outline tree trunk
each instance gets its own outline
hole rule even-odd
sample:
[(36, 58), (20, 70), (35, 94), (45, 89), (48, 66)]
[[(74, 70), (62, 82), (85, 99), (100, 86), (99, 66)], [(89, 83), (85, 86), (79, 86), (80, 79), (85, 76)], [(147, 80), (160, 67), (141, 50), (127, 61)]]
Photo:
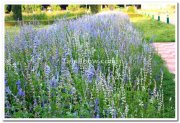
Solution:
[(12, 5), (12, 9), (14, 21), (15, 19), (17, 21), (18, 20), (22, 20), (22, 10), (21, 5)]

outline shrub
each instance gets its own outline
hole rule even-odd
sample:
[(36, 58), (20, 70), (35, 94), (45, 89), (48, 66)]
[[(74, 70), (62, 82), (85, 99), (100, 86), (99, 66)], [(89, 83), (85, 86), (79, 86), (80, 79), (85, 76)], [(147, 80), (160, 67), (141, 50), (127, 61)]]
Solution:
[(94, 14), (99, 12), (101, 9), (101, 5), (90, 5), (91, 12)]
[(32, 5), (32, 8), (33, 12), (41, 12), (42, 6), (40, 5)]
[(4, 8), (5, 13), (6, 13), (10, 12), (8, 10), (8, 5), (5, 5)]
[(127, 10), (127, 12), (131, 13), (135, 13), (136, 11), (136, 7), (134, 6), (129, 6)]
[(71, 11), (75, 11), (79, 10), (80, 6), (81, 5), (68, 5), (67, 10)]
[(42, 6), (37, 4), (35, 5), (22, 5), (22, 11), (27, 13), (40, 12), (41, 12)]
[(22, 5), (22, 12), (31, 13), (33, 12), (32, 6), (30, 5)]
[(51, 5), (52, 10), (55, 11), (60, 11), (61, 9), (60, 5)]

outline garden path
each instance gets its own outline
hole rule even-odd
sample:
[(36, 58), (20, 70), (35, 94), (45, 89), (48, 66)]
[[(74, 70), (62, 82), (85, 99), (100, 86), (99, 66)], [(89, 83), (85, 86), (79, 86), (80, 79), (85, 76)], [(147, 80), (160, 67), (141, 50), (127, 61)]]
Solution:
[(175, 74), (176, 69), (175, 66), (176, 65), (175, 56), (176, 47), (174, 42), (169, 42), (167, 43), (153, 43), (153, 45), (155, 48), (157, 52), (163, 59), (164, 61), (165, 59), (165, 62), (170, 72)]

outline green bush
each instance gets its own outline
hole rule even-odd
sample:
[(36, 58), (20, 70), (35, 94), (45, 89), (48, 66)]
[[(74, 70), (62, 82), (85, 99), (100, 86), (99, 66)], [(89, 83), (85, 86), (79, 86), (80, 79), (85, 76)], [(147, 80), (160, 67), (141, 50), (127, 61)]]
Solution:
[(28, 13), (32, 13), (33, 11), (31, 6), (29, 5), (22, 5), (22, 11)]
[(131, 13), (135, 13), (136, 11), (136, 7), (134, 6), (129, 6), (127, 10), (127, 12)]
[(71, 11), (75, 11), (79, 10), (80, 6), (81, 5), (68, 5), (67, 10)]
[(101, 9), (101, 5), (90, 5), (91, 11), (93, 14), (98, 13)]
[(41, 12), (41, 10), (42, 6), (40, 5), (32, 5), (33, 12)]
[(42, 7), (41, 5), (22, 5), (22, 11), (27, 13), (40, 12)]
[(51, 7), (53, 11), (57, 11), (61, 10), (61, 9), (60, 5), (51, 5)]
[(4, 8), (5, 13), (9, 12), (8, 11), (8, 5), (5, 5)]

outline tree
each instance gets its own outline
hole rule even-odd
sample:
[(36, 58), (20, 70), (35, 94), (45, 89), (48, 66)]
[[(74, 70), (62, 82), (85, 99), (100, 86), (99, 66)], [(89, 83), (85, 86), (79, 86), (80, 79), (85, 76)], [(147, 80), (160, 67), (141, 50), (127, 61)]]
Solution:
[(12, 5), (12, 9), (13, 15), (14, 20), (22, 20), (22, 10), (21, 5)]
[(101, 5), (90, 5), (91, 11), (93, 14), (98, 13), (101, 9)]

